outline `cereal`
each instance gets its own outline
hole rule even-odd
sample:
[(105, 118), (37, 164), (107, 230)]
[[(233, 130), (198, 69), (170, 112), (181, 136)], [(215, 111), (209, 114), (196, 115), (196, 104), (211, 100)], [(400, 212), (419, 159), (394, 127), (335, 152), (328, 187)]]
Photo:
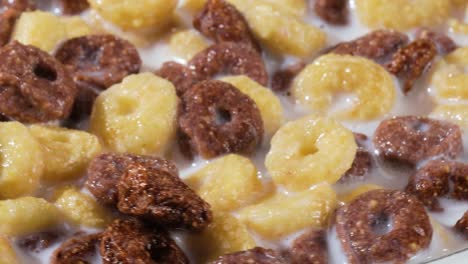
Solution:
[(58, 209), (60, 209), (63, 215), (73, 224), (80, 226), (84, 226), (92, 228), (103, 228), (111, 221), (111, 217), (92, 197), (81, 192), (77, 189), (73, 187), (68, 187), (58, 192), (57, 197), (54, 203)]
[(397, 76), (403, 83), (403, 92), (406, 94), (412, 89), (415, 81), (421, 77), (425, 71), (430, 65), (432, 61), (437, 54), (437, 49), (432, 40), (426, 39), (419, 39), (412, 42), (408, 45), (400, 49), (394, 54), (390, 63), (386, 67), (389, 72)]
[(99, 13), (102, 17), (125, 30), (146, 29), (151, 28), (160, 30), (165, 28), (171, 22), (171, 18), (177, 5), (177, 0), (141, 0), (137, 1), (131, 0), (88, 0), (91, 7)]
[(326, 231), (320, 229), (318, 230), (313, 230), (306, 233), (294, 240), (291, 250), (290, 254), (292, 258), (292, 263), (295, 264), (307, 263), (322, 264), (328, 264), (328, 248), (326, 238)]
[(269, 6), (282, 14), (299, 18), (303, 18), (307, 11), (307, 1), (299, 0), (256, 0), (252, 2), (251, 0), (226, 0), (234, 5), (240, 10), (245, 13), (248, 8), (251, 8), (253, 5), (258, 6), (262, 6), (264, 5)]
[(189, 60), (195, 55), (205, 49), (209, 46), (207, 41), (198, 33), (194, 30), (185, 30), (174, 33), (170, 38), (169, 43), (169, 47), (176, 56), (181, 58), (185, 60)]
[(120, 83), (113, 86), (99, 95), (95, 102), (90, 120), (90, 131), (96, 135), (101, 139), (105, 146), (114, 151), (121, 152), (128, 152), (136, 154), (146, 154), (163, 153), (172, 142), (172, 140), (175, 136), (176, 126), (176, 119), (178, 104), (178, 100), (174, 86), (169, 82), (150, 73), (140, 73), (142, 74), (128, 76)]
[[(389, 262), (402, 263), (418, 252), (428, 247), (432, 238), (432, 229), (431, 224), (422, 204), (414, 197), (400, 191), (379, 190), (375, 190), (366, 193), (360, 196), (349, 204), (339, 208), (336, 214), (336, 225), (338, 236), (350, 263), (374, 263)], [(391, 221), (390, 227), (388, 226)]]
[(188, 66), (195, 71), (199, 78), (206, 80), (224, 73), (232, 75), (246, 75), (265, 87), (268, 83), (268, 75), (262, 58), (254, 49), (247, 45), (241, 43), (223, 42), (211, 46), (193, 57)]
[(457, 49), (457, 45), (450, 37), (445, 34), (434, 31), (432, 31), (427, 28), (421, 28), (416, 32), (416, 36), (419, 38), (432, 40), (437, 47), (439, 54), (445, 55)]
[(464, 104), (439, 104), (433, 111), (430, 115), (433, 118), (449, 121), (454, 123), (458, 125), (464, 130), (468, 129), (468, 105)]
[(14, 198), (35, 193), (39, 186), (39, 182), (44, 170), (44, 165), (43, 156), (40, 144), (30, 133), (27, 127), (18, 122), (0, 122), (0, 198)]
[(335, 193), (329, 184), (322, 184), (310, 189), (290, 195), (278, 194), (258, 204), (247, 207), (239, 211), (240, 219), (249, 228), (265, 238), (277, 238), (294, 233), (305, 228), (322, 227), (327, 225), (328, 219), (337, 205), (337, 198)]
[(208, 0), (181, 0), (179, 4), (181, 8), (182, 8), (192, 13), (199, 12), (202, 10), (205, 5), (207, 1)]
[(266, 249), (259, 247), (255, 247), (255, 248), (243, 251), (233, 253), (225, 255), (220, 257), (216, 260), (210, 264), (231, 264), (244, 263), (267, 264), (286, 264), (287, 262), (277, 253), (270, 249)]
[(66, 39), (74, 38), (92, 34), (93, 30), (94, 31), (88, 23), (82, 18), (78, 16), (71, 16), (67, 17), (60, 17), (61, 21), (63, 24), (65, 28), (66, 34)]
[(251, 203), (255, 201), (259, 198), (265, 195), (267, 191), (258, 177), (255, 165), (247, 158), (235, 154), (231, 154), (214, 160), (191, 176), (186, 180), (187, 184), (196, 190), (198, 194), (212, 206), (213, 210), (229, 211), (234, 210)]
[(339, 200), (347, 204), (348, 203), (352, 202), (354, 200), (362, 194), (366, 193), (373, 190), (383, 189), (381, 186), (372, 184), (364, 184), (342, 195), (340, 195)]
[(3, 47), (0, 51), (0, 58), (2, 62), (0, 69), (0, 82), (4, 88), (1, 92), (0, 112), (5, 116), (23, 122), (44, 122), (53, 120), (66, 118), (70, 113), (76, 93), (76, 88), (66, 68), (58, 61), (48, 54), (32, 46), (27, 46), (15, 41)]
[(367, 136), (363, 134), (358, 133), (354, 133), (355, 140), (358, 147), (353, 163), (350, 169), (340, 178), (340, 182), (347, 182), (355, 180), (363, 180), (365, 175), (368, 173), (372, 166), (372, 157), (371, 153), (367, 150), (366, 145), (369, 140)]
[(68, 40), (59, 47), (55, 54), (56, 58), (68, 67), (72, 73), (73, 79), (79, 88), (83, 87), (91, 87), (99, 89), (106, 89), (115, 84), (119, 83), (127, 76), (134, 73), (138, 73), (141, 66), (141, 60), (135, 47), (129, 42), (111, 35), (89, 35), (73, 38)]
[(284, 185), (289, 190), (304, 190), (309, 188), (315, 184), (325, 181), (331, 183), (335, 183), (351, 166), (356, 153), (357, 146), (352, 132), (343, 127), (342, 125), (332, 119), (322, 118), (312, 115), (286, 124), (278, 130), (271, 140), (271, 148), (266, 157), (265, 164), (268, 171), (276, 184)]
[(99, 235), (94, 234), (90, 235), (84, 235), (72, 238), (66, 241), (58, 248), (54, 252), (51, 258), (51, 264), (87, 264), (90, 262), (87, 262), (88, 258), (94, 255), (96, 250), (96, 245), (99, 240)]
[(185, 134), (188, 139), (192, 154), (198, 153), (205, 158), (211, 158), (228, 153), (235, 153), (248, 154), (253, 152), (261, 142), (264, 131), (262, 118), (259, 110), (254, 101), (231, 85), (220, 81), (204, 81), (195, 85), (187, 92), (183, 95), (182, 102), (182, 109), (178, 120), (180, 131)]
[(465, 239), (468, 239), (468, 211), (466, 211), (464, 215), (459, 219), (455, 225), (455, 230), (461, 234)]
[(62, 11), (62, 13), (70, 15), (73, 14), (78, 14), (89, 8), (89, 5), (88, 0), (60, 0), (61, 7)]
[(217, 42), (232, 42), (245, 43), (246, 45), (250, 45), (260, 52), (261, 48), (253, 36), (245, 18), (234, 6), (224, 0), (208, 0), (203, 9), (194, 19), (193, 23), (194, 27), (198, 30), (205, 36)]
[(415, 27), (422, 26), (431, 26), (440, 24), (448, 18), (451, 8), (451, 0), (416, 0), (412, 1), (404, 0), (396, 0), (392, 1), (382, 0), (361, 0), (356, 2), (356, 9), (361, 22), (366, 25), (373, 28), (380, 28), (378, 27), (391, 28), (401, 30), (408, 30)]
[(43, 152), (43, 158), (46, 165), (43, 175), (43, 179), (50, 181), (61, 181), (75, 179), (82, 175), (91, 159), (101, 151), (101, 146), (96, 136), (83, 131), (73, 130), (41, 125), (31, 125), (30, 132), (38, 141), (41, 144)]
[(5, 236), (1, 235), (0, 236), (0, 252), (2, 252), (2, 254), (0, 254), (0, 263), (3, 264), (18, 264), (20, 263), (16, 253), (12, 246), (10, 242)]
[(124, 263), (175, 263), (179, 264), (188, 263), (187, 259), (183, 252), (164, 230), (154, 227), (150, 229), (143, 226), (143, 224), (135, 220), (115, 220), (106, 230), (102, 235), (100, 246), (100, 252), (103, 258), (103, 264)]
[(0, 46), (4, 45), (10, 40), (10, 36), (12, 32), (15, 25), (16, 20), (21, 16), (22, 12), (27, 11), (34, 9), (34, 6), (27, 0), (0, 0), (0, 6), (3, 8), (0, 12)]
[(80, 87), (77, 95), (68, 121), (73, 123), (74, 122), (78, 123), (83, 120), (89, 118), (90, 114), (91, 114), (94, 103), (100, 92), (95, 89), (91, 89), (84, 87)]
[(49, 248), (60, 239), (60, 236), (64, 234), (58, 231), (42, 231), (36, 233), (30, 234), (17, 239), (16, 243), (20, 248), (31, 251), (31, 252), (38, 253), (44, 250)]
[(256, 104), (260, 111), (262, 118), (264, 126), (265, 134), (270, 137), (277, 131), (282, 124), (284, 120), (283, 113), (283, 109), (279, 99), (271, 90), (259, 84), (248, 77), (244, 75), (240, 76), (235, 76), (225, 77), (219, 80), (232, 84), (243, 93), (249, 96)]
[(438, 197), (448, 196), (451, 198), (461, 200), (468, 200), (468, 164), (457, 162), (449, 162), (442, 160), (434, 160), (429, 162), (422, 167), (414, 174), (410, 177), (406, 192), (415, 195), (424, 205), (428, 206), (430, 210), (434, 210), (439, 211), (443, 210), (438, 201)]
[(443, 58), (445, 59), (438, 62), (435, 67), (431, 82), (437, 99), (445, 99), (468, 100), (468, 90), (466, 85), (468, 82), (468, 75), (465, 71), (465, 67), (468, 62), (468, 47), (461, 47)]
[(328, 23), (338, 25), (345, 25), (348, 21), (348, 17), (347, 0), (317, 0), (314, 5), (314, 9), (317, 15), (321, 18)]
[[(388, 113), (392, 108), (394, 104), (396, 95), (396, 89), (391, 76), (383, 67), (367, 59), (359, 57), (347, 55), (328, 54), (320, 57), (311, 64), (306, 67), (295, 79), (291, 90), (296, 102), (302, 106), (314, 111), (324, 112), (340, 119), (353, 120), (371, 120), (382, 116)], [(336, 110), (331, 112), (331, 108), (334, 102), (333, 98), (341, 94), (351, 93), (355, 97), (350, 105), (342, 110)]]
[(413, 166), (420, 162), (433, 157), (437, 157), (456, 158), (461, 152), (463, 147), (460, 128), (454, 124), (423, 117), (403, 116), (385, 120), (381, 122), (374, 135), (373, 143), (381, 158), (388, 161), (391, 161)]
[(165, 62), (159, 70), (155, 74), (171, 82), (175, 86), (176, 90), (178, 96), (181, 96), (187, 91), (194, 85), (203, 79), (191, 68), (176, 62), (169, 61), (171, 62)]
[(85, 184), (87, 188), (97, 199), (101, 203), (109, 206), (116, 205), (118, 200), (117, 186), (121, 178), (127, 169), (127, 166), (131, 164), (138, 164), (158, 170), (162, 170), (176, 176), (178, 175), (177, 168), (172, 162), (153, 156), (140, 156), (128, 154), (104, 153), (94, 158), (88, 168), (88, 178)]
[(24, 197), (12, 200), (0, 200), (0, 233), (9, 236), (20, 236), (44, 230), (56, 225), (60, 220), (60, 213), (54, 205), (41, 198), (29, 197)]
[(283, 69), (280, 69), (274, 73), (272, 78), (271, 85), (271, 89), (274, 91), (280, 92), (287, 91), (289, 90), (294, 79), (305, 67), (306, 66), (305, 62), (301, 62), (291, 65)]

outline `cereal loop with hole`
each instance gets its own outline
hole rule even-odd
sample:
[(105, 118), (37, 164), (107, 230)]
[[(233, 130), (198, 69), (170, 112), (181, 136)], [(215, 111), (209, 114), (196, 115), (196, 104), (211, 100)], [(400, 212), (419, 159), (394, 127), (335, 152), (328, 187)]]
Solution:
[(433, 93), (437, 100), (445, 100), (449, 99), (456, 100), (468, 100), (468, 74), (465, 70), (465, 68), (468, 63), (468, 47), (461, 47), (446, 56), (436, 64), (431, 79), (431, 84), (434, 89), (434, 93)]
[[(292, 86), (292, 93), (294, 98), (298, 104), (312, 111), (325, 113), (339, 119), (350, 120), (371, 120), (385, 115), (391, 110), (395, 102), (396, 96), (396, 88), (390, 74), (381, 66), (370, 60), (359, 57), (347, 55), (328, 54), (320, 57), (311, 64), (306, 67), (295, 79)], [(340, 95), (349, 94), (353, 96), (351, 105), (342, 110), (333, 110), (336, 99)]]

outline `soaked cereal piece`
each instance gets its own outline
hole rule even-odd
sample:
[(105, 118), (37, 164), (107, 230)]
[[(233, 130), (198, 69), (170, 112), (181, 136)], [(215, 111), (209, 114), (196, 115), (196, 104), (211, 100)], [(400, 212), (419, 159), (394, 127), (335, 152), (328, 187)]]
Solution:
[(432, 40), (436, 46), (439, 54), (445, 55), (457, 49), (457, 45), (450, 37), (443, 33), (429, 30), (431, 29), (425, 28), (421, 28), (417, 30), (416, 34), (417, 38)]
[(72, 73), (73, 79), (79, 88), (83, 87), (91, 87), (99, 89), (106, 89), (115, 84), (119, 83), (127, 76), (134, 73), (138, 73), (141, 66), (141, 60), (137, 50), (130, 42), (111, 35), (88, 35), (80, 37), (69, 39), (59, 47), (55, 54), (56, 58), (68, 67)]
[(186, 180), (187, 184), (193, 188), (201, 197), (209, 203), (214, 210), (228, 211), (237, 209), (243, 206), (250, 204), (265, 195), (268, 190), (263, 185), (261, 181), (258, 177), (258, 172), (254, 164), (247, 158), (234, 154), (230, 154), (213, 161), (192, 175)]
[(219, 80), (232, 84), (243, 93), (249, 96), (256, 104), (260, 111), (264, 125), (265, 133), (268, 136), (272, 136), (280, 127), (284, 121), (283, 110), (281, 103), (278, 97), (269, 89), (259, 84), (248, 77), (244, 75), (240, 76), (235, 76), (225, 77)]
[[(297, 103), (313, 111), (327, 112), (331, 115), (340, 119), (351, 120), (371, 120), (382, 116), (388, 113), (392, 108), (395, 102), (396, 96), (396, 88), (390, 74), (381, 66), (367, 59), (355, 56), (331, 54), (327, 54), (320, 57), (310, 64), (295, 78), (291, 91)], [(333, 109), (336, 99), (340, 95), (350, 97), (347, 107), (341, 107), (339, 111)]]
[(132, 0), (88, 0), (91, 7), (107, 20), (125, 30), (150, 29), (156, 29), (161, 30), (170, 24), (172, 16), (177, 5), (177, 0), (140, 0), (136, 1)]
[(360, 196), (349, 204), (339, 208), (336, 214), (336, 225), (338, 237), (344, 249), (346, 255), (350, 263), (372, 263), (393, 262), (402, 263), (418, 252), (428, 247), (432, 238), (432, 227), (428, 216), (423, 206), (416, 198), (401, 191), (379, 190), (375, 190), (366, 193)]
[(60, 0), (61, 10), (62, 8), (62, 13), (65, 14), (69, 15), (78, 14), (84, 11), (89, 8), (89, 5), (88, 0)]
[(60, 222), (60, 212), (54, 205), (41, 198), (29, 197), (24, 197), (12, 200), (0, 200), (0, 233), (9, 236), (20, 236), (36, 232), (45, 230), (55, 225)]
[(1, 8), (0, 13), (0, 46), (5, 45), (10, 39), (11, 34), (13, 30), (17, 19), (21, 16), (22, 12), (27, 11), (33, 10), (34, 6), (30, 2), (29, 0), (1, 0), (0, 3)]
[(407, 35), (394, 30), (379, 29), (381, 30), (376, 30), (354, 40), (346, 42), (342, 42), (333, 47), (330, 52), (343, 55), (351, 55), (364, 57), (373, 60), (378, 63), (382, 63), (386, 60), (399, 49), (408, 43), (409, 40)]
[(39, 125), (31, 125), (30, 130), (31, 134), (38, 140), (42, 147), (44, 160), (46, 165), (44, 172), (43, 179), (50, 181), (59, 181), (75, 179), (82, 176), (92, 158), (101, 152), (101, 146), (97, 137), (84, 131), (73, 130), (49, 126)]
[(367, 136), (363, 134), (358, 133), (354, 133), (355, 140), (358, 147), (353, 163), (350, 169), (340, 178), (340, 182), (346, 182), (356, 180), (363, 180), (365, 175), (368, 173), (372, 166), (372, 156), (366, 146), (369, 140)]
[(190, 147), (191, 154), (197, 153), (206, 158), (212, 158), (223, 154), (234, 153), (248, 154), (253, 153), (262, 140), (264, 131), (261, 114), (254, 101), (233, 86), (227, 83), (219, 81), (205, 81), (197, 84), (184, 94), (182, 100), (182, 109), (178, 121), (180, 131), (187, 137), (186, 140)]
[(51, 263), (54, 264), (78, 264), (76, 263), (85, 264), (90, 264), (89, 258), (95, 255), (98, 241), (100, 240), (99, 234), (88, 235), (76, 236), (66, 241), (58, 248), (54, 252), (51, 258)]
[(220, 256), (231, 253), (250, 249), (257, 246), (253, 238), (249, 233), (245, 225), (228, 213), (214, 211), (213, 222), (202, 232), (191, 237), (189, 241), (191, 249), (195, 252), (198, 263), (206, 263), (214, 260)]
[(434, 74), (433, 72), (431, 83), (434, 89), (435, 95), (437, 99), (445, 99), (468, 100), (468, 89), (466, 84), (468, 84), (468, 75), (465, 70), (465, 68), (468, 63), (468, 47), (461, 47), (456, 50), (445, 57), (435, 65)]
[(406, 94), (412, 89), (415, 81), (421, 77), (431, 64), (432, 61), (437, 54), (437, 50), (433, 41), (428, 39), (419, 39), (412, 42), (408, 45), (400, 49), (394, 54), (390, 63), (386, 65), (387, 70), (398, 77), (403, 83), (403, 92)]
[(339, 200), (345, 203), (349, 203), (356, 199), (358, 197), (363, 194), (373, 190), (384, 189), (383, 187), (378, 185), (372, 184), (363, 184), (356, 188), (355, 188), (349, 192), (346, 193), (342, 195), (340, 195)]
[(279, 254), (274, 251), (270, 249), (266, 249), (259, 247), (255, 247), (255, 248), (243, 251), (233, 253), (225, 255), (220, 257), (216, 260), (210, 263), (213, 264), (231, 264), (244, 263), (267, 264), (285, 264), (287, 263)]
[(385, 160), (401, 163), (412, 166), (416, 165), (419, 162), (435, 157), (454, 159), (461, 153), (463, 147), (461, 130), (457, 125), (446, 122), (423, 117), (407, 116), (402, 116), (384, 120), (378, 127), (374, 135), (373, 143), (381, 158)]
[(305, 67), (306, 66), (305, 62), (301, 62), (291, 65), (283, 69), (280, 69), (273, 74), (271, 85), (271, 89), (274, 91), (280, 92), (287, 91), (289, 90), (294, 79)]
[(278, 131), (273, 137), (271, 141), (271, 148), (266, 157), (265, 164), (268, 171), (276, 184), (284, 185), (289, 190), (304, 190), (309, 188), (315, 184), (325, 181), (334, 184), (351, 167), (356, 153), (357, 148), (353, 133), (334, 120), (315, 116), (307, 116), (307, 117), (287, 123), (282, 127)]
[(294, 240), (291, 250), (290, 254), (292, 259), (293, 264), (311, 263), (318, 264), (325, 264), (329, 263), (328, 258), (328, 248), (326, 238), (326, 230), (318, 229), (320, 230), (315, 230), (309, 231)]
[(147, 228), (141, 223), (135, 220), (116, 220), (110, 225), (102, 235), (100, 246), (100, 252), (102, 256), (104, 264), (123, 263), (170, 263), (179, 264), (188, 263), (188, 260), (183, 252), (171, 238), (167, 232), (156, 227)]
[(458, 220), (454, 227), (456, 231), (460, 233), (464, 238), (468, 240), (468, 211), (466, 211), (462, 218)]
[(198, 77), (204, 80), (210, 79), (220, 74), (239, 75), (246, 75), (265, 87), (268, 83), (268, 74), (265, 65), (261, 56), (257, 51), (251, 48), (251, 46), (240, 43), (226, 42), (222, 42), (211, 46), (193, 57), (189, 63), (189, 67), (194, 70)]
[(317, 0), (314, 5), (314, 9), (317, 15), (321, 18), (328, 23), (338, 25), (345, 25), (348, 21), (348, 13), (349, 11), (347, 7), (347, 0)]
[(356, 9), (361, 22), (369, 27), (376, 28), (382, 27), (387, 28), (391, 28), (399, 30), (408, 30), (420, 26), (431, 26), (441, 24), (449, 17), (451, 9), (451, 0), (415, 0), (411, 1), (405, 0), (395, 0), (391, 1), (383, 0), (361, 0), (356, 2)]
[(178, 176), (178, 172), (175, 164), (167, 160), (153, 156), (140, 156), (128, 154), (104, 153), (93, 159), (89, 165), (87, 175), (89, 175), (85, 184), (87, 188), (96, 198), (102, 204), (110, 206), (115, 206), (118, 201), (118, 197), (117, 186), (121, 178), (124, 174), (130, 164), (140, 164), (146, 167), (167, 172), (175, 176)]
[(171, 144), (176, 132), (176, 120), (178, 104), (178, 100), (174, 86), (169, 82), (150, 73), (140, 73), (142, 74), (128, 76), (120, 83), (113, 86), (99, 95), (94, 104), (92, 114), (90, 120), (90, 131), (101, 139), (103, 143), (108, 149), (119, 152), (128, 152), (136, 154), (145, 154), (164, 153)]
[(14, 198), (35, 193), (39, 187), (39, 182), (44, 170), (44, 165), (43, 154), (39, 143), (29, 131), (27, 127), (18, 122), (0, 122), (0, 198)]
[(468, 129), (468, 105), (464, 104), (439, 104), (433, 111), (430, 115), (433, 118), (449, 121), (454, 123), (458, 125), (464, 130)]
[[(177, 56), (181, 58), (186, 60), (190, 60), (193, 56), (202, 51), (208, 47), (208, 41), (204, 39), (201, 35), (194, 30), (184, 30), (175, 33), (170, 37), (169, 46), (172, 52)], [(170, 63), (169, 61), (164, 64)]]
[(68, 187), (59, 191), (54, 203), (61, 211), (64, 216), (72, 223), (79, 226), (84, 226), (92, 228), (102, 228), (111, 222), (111, 217), (92, 197), (81, 192), (77, 189), (72, 187)]
[(0, 111), (3, 116), (26, 123), (43, 122), (66, 118), (70, 113), (76, 93), (76, 88), (66, 68), (58, 61), (48, 54), (32, 46), (27, 46), (15, 41), (0, 49), (0, 58), (2, 62), (0, 66), (0, 83), (2, 87), (6, 87), (0, 92)]
[(266, 238), (277, 238), (285, 236), (301, 230), (305, 228), (318, 228), (326, 226), (329, 218), (337, 205), (337, 199), (336, 194), (329, 184), (322, 184), (307, 190), (290, 195), (278, 194), (258, 204), (246, 207), (239, 212), (240, 220), (250, 229)]
[(208, 0), (203, 9), (194, 19), (193, 26), (205, 36), (217, 42), (231, 42), (244, 43), (253, 47), (258, 51), (261, 51), (261, 48), (255, 39), (244, 16), (237, 10), (235, 6), (223, 0)]
[(0, 263), (3, 264), (20, 264), (20, 262), (14, 249), (13, 248), (11, 243), (8, 238), (0, 234), (0, 253), (1, 251), (0, 258)]
[(165, 62), (159, 70), (155, 74), (171, 82), (175, 86), (176, 90), (178, 96), (181, 96), (187, 91), (194, 85), (199, 82), (203, 80), (203, 78), (199, 76), (193, 69), (184, 65), (175, 62), (169, 61), (171, 62)]
[(448, 196), (451, 198), (461, 200), (468, 200), (468, 164), (457, 162), (452, 162), (441, 160), (434, 160), (429, 162), (422, 167), (414, 174), (410, 177), (406, 192), (414, 195), (425, 205), (431, 210), (442, 211), (443, 209), (440, 205), (438, 199), (439, 197)]
[(26, 235), (17, 239), (16, 243), (21, 249), (32, 251), (30, 252), (38, 253), (44, 250), (49, 248), (58, 241), (63, 234), (58, 231), (42, 231), (35, 233)]

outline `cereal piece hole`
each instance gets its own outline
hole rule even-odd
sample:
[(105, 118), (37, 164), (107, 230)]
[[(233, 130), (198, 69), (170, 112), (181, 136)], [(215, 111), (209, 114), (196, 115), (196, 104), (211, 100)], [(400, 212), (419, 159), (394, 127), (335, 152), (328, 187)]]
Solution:
[(117, 113), (119, 115), (125, 116), (123, 115), (129, 115), (133, 113), (137, 110), (138, 104), (139, 103), (135, 100), (131, 98), (125, 97), (121, 97), (117, 99), (118, 110)]
[(393, 224), (391, 218), (386, 214), (382, 213), (377, 215), (371, 216), (372, 217), (371, 222), (371, 226), (372, 230), (376, 235), (381, 236), (386, 234), (392, 231), (392, 228)]
[(226, 124), (227, 123), (231, 122), (232, 118), (231, 113), (225, 109), (219, 108), (215, 111), (216, 116), (215, 119), (216, 126), (217, 125), (221, 126)]
[(423, 122), (415, 122), (411, 124), (412, 127), (415, 131), (424, 133), (428, 131), (430, 128), (430, 127), (427, 123)]
[(57, 78), (57, 72), (48, 65), (47, 65), (43, 63), (39, 63), (39, 64), (35, 66), (34, 70), (34, 74), (38, 77), (52, 82), (56, 80)]
[(307, 144), (307, 142), (304, 142), (301, 147), (299, 152), (301, 156), (307, 156), (312, 155), (318, 152), (318, 150), (315, 145), (316, 144)]

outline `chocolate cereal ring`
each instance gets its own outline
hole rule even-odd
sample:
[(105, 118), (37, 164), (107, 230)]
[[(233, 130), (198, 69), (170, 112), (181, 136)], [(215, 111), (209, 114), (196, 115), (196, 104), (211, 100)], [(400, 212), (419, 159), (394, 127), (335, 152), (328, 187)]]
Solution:
[(363, 134), (359, 133), (354, 133), (354, 137), (358, 148), (352, 165), (350, 169), (340, 178), (339, 182), (349, 182), (357, 180), (364, 180), (365, 176), (369, 171), (372, 167), (372, 156), (366, 145), (369, 140), (367, 136)]
[(209, 264), (235, 264), (241, 263), (264, 264), (285, 264), (287, 263), (279, 254), (274, 251), (270, 249), (266, 249), (259, 247), (255, 247), (255, 248), (243, 251), (233, 253), (225, 255), (220, 257), (216, 260)]
[(216, 76), (216, 75), (225, 73), (231, 75), (245, 75), (266, 87), (268, 83), (268, 76), (265, 65), (261, 56), (258, 52), (249, 45), (231, 42), (222, 42), (211, 46), (197, 54), (189, 61), (188, 66), (195, 71), (200, 78), (206, 80)]
[(173, 84), (176, 89), (177, 95), (181, 96), (195, 84), (203, 80), (193, 71), (193, 70), (186, 66), (178, 63), (170, 61), (171, 62), (165, 62), (160, 69), (155, 72), (155, 74), (169, 81)]
[(76, 14), (78, 14), (89, 8), (89, 5), (88, 0), (60, 0), (61, 9), (63, 14), (71, 15)]
[(421, 168), (413, 175), (410, 178), (406, 191), (416, 196), (420, 201), (431, 209), (431, 210), (439, 211), (444, 209), (439, 206), (438, 198), (444, 196), (448, 196), (451, 198), (461, 200), (468, 200), (468, 164), (441, 160), (434, 160), (429, 162)]
[(384, 120), (379, 126), (374, 134), (373, 143), (380, 156), (386, 160), (413, 166), (420, 162), (435, 156), (455, 159), (461, 152), (463, 147), (462, 142), (462, 134), (460, 128), (454, 124), (424, 117), (405, 116)]
[(89, 264), (89, 257), (93, 256), (95, 253), (99, 239), (100, 239), (99, 234), (94, 234), (90, 235), (86, 235), (72, 238), (64, 242), (59, 248), (55, 250), (51, 258), (51, 262), (49, 263), (56, 264), (78, 264), (76, 263), (85, 264)]
[(15, 41), (0, 49), (0, 59), (2, 62), (0, 66), (0, 82), (2, 85), (0, 100), (0, 111), (3, 116), (11, 119), (29, 123), (38, 122), (44, 122), (53, 120), (66, 118), (70, 113), (76, 94), (76, 87), (67, 70), (62, 64), (53, 57), (37, 48), (32, 46), (27, 46)]
[(16, 21), (20, 16), (22, 12), (32, 10), (35, 8), (28, 0), (0, 0), (0, 46), (5, 45), (10, 39), (12, 31)]
[(457, 222), (454, 227), (456, 231), (460, 233), (467, 241), (468, 239), (468, 210), (467, 210), (462, 217)]
[(360, 263), (403, 262), (408, 259), (416, 253), (428, 247), (431, 241), (433, 233), (431, 223), (422, 203), (415, 197), (404, 192), (387, 190), (374, 190), (361, 195), (350, 203), (338, 209), (336, 215), (336, 227), (338, 236), (347, 257), (350, 263)]
[[(206, 158), (211, 158), (228, 153), (240, 153), (247, 154), (252, 153), (261, 142), (264, 133), (263, 122), (259, 110), (254, 101), (231, 85), (220, 81), (203, 81), (192, 87), (182, 98), (182, 108), (178, 121), (180, 133), (187, 140), (193, 154), (197, 153)], [(182, 141), (181, 145), (186, 144)]]
[(316, 264), (325, 264), (329, 263), (328, 258), (328, 247), (326, 239), (326, 230), (313, 230), (308, 232), (307, 232), (294, 240), (290, 253), (291, 258), (293, 264), (311, 263)]

